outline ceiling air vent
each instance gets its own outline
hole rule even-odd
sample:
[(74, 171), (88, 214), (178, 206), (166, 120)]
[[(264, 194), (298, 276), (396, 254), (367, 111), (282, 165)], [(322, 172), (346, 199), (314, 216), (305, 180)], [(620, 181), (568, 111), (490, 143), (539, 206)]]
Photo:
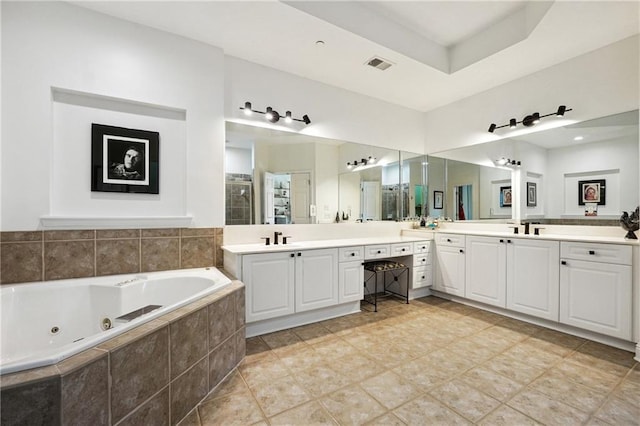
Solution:
[(370, 66), (383, 71), (387, 69), (393, 65), (392, 63), (379, 57), (374, 57), (370, 59), (369, 59), (366, 64)]

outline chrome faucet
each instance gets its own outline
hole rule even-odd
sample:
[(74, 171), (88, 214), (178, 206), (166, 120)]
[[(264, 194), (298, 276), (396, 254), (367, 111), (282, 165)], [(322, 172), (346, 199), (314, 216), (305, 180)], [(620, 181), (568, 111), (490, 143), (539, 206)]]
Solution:
[(279, 236), (282, 235), (282, 232), (275, 231), (274, 234), (274, 240), (273, 244), (276, 245), (280, 244), (279, 243)]

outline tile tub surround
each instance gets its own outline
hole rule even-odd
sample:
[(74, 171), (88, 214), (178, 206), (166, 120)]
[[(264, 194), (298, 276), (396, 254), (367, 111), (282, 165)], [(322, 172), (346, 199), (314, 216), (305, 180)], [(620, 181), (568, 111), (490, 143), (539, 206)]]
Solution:
[(214, 266), (222, 269), (223, 263), (222, 245), (223, 235), (223, 228), (165, 228), (161, 229), (130, 229), (0, 232), (0, 283), (5, 284), (132, 273)]
[(634, 361), (632, 353), (432, 296), (413, 300), (408, 305), (392, 298), (382, 301), (378, 313), (364, 312), (247, 339), (246, 359), (189, 415), (189, 425), (200, 426), (235, 424), (258, 425), (354, 425), (431, 425), (467, 424), (492, 425), (640, 425), (640, 364)]
[(0, 425), (73, 425), (84, 424), (107, 425), (176, 424), (186, 417), (221, 380), (241, 362), (245, 355), (244, 284), (235, 280), (230, 285), (215, 293), (149, 322), (54, 365), (0, 376)]

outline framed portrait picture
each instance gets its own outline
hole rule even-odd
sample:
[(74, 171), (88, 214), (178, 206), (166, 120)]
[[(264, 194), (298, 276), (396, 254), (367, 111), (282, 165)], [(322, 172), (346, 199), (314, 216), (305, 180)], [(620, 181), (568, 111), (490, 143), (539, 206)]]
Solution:
[(98, 192), (115, 192), (159, 194), (159, 132), (124, 128), (92, 123), (92, 156), (91, 191)]
[(606, 205), (606, 190), (605, 179), (599, 179), (597, 180), (587, 180), (578, 182), (578, 204), (583, 206), (587, 203), (594, 203), (598, 205)]
[(537, 184), (533, 182), (527, 182), (527, 206), (530, 207), (535, 207), (537, 204)]
[(443, 191), (434, 191), (434, 209), (443, 209)]
[(512, 205), (512, 187), (510, 186), (503, 186), (501, 187), (500, 188), (500, 207), (511, 207)]

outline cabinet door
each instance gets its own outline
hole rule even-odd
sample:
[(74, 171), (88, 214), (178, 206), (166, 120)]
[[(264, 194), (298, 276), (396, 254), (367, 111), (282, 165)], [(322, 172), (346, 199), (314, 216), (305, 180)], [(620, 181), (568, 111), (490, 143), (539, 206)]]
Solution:
[(507, 250), (507, 308), (519, 312), (554, 321), (558, 321), (559, 300), (559, 243), (555, 241), (547, 241), (527, 239), (508, 239)]
[(355, 261), (351, 262), (345, 262), (339, 263), (339, 303), (358, 301), (364, 298), (364, 269), (362, 261)]
[(631, 266), (563, 259), (561, 270), (560, 295), (560, 322), (626, 340), (631, 340), (632, 310), (632, 291)]
[(257, 254), (243, 256), (242, 269), (242, 279), (246, 287), (246, 322), (252, 322), (294, 313), (294, 297), (295, 261), (290, 252), (282, 253)]
[(439, 246), (437, 248), (438, 270), (435, 289), (447, 293), (464, 297), (465, 273), (465, 262), (464, 249), (457, 247)]
[(493, 237), (467, 236), (466, 241), (466, 274), (467, 278), (465, 290), (465, 297), (474, 300), (504, 308), (506, 304), (506, 240)]
[(333, 249), (313, 250), (303, 251), (296, 253), (296, 266), (295, 273), (296, 277), (295, 310), (297, 312), (305, 311), (333, 305), (339, 304), (338, 283), (338, 248)]

